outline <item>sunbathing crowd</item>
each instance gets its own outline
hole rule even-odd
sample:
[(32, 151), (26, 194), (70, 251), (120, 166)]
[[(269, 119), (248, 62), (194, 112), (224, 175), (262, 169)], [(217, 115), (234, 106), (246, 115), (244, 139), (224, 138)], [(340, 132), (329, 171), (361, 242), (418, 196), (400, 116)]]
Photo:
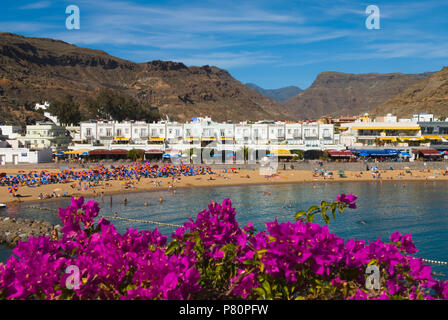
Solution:
[(167, 177), (184, 176), (209, 175), (214, 174), (210, 167), (206, 166), (199, 166), (193, 167), (182, 164), (178, 165), (166, 164), (160, 167), (156, 165), (152, 166), (149, 162), (144, 163), (136, 162), (128, 165), (121, 165), (117, 167), (111, 166), (109, 169), (100, 164), (96, 169), (82, 170), (76, 170), (69, 169), (58, 172), (50, 172), (46, 170), (37, 171), (33, 170), (27, 173), (22, 170), (16, 175), (6, 176), (0, 177), (0, 186), (13, 186), (11, 185), (36, 187), (42, 185), (61, 183), (67, 183), (75, 181), (82, 182), (89, 182), (96, 183), (102, 181), (121, 180), (125, 181), (134, 179)]

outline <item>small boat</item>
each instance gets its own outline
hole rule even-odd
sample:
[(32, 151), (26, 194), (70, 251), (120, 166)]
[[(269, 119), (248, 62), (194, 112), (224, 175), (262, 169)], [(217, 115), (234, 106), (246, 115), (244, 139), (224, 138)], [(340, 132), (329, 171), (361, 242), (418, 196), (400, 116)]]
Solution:
[(6, 208), (6, 204), (0, 203), (0, 208)]

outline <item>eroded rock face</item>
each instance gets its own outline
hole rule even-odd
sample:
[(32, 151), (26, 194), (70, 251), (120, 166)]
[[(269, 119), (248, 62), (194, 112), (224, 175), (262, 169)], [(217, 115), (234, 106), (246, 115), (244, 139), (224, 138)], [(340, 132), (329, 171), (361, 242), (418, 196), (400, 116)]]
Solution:
[[(100, 89), (110, 88), (135, 97), (141, 102), (158, 108), (163, 115), (168, 114), (172, 119), (182, 120), (189, 119), (193, 116), (210, 116), (217, 121), (230, 120), (289, 119), (283, 112), (283, 106), (267, 97), (265, 97), (236, 80), (226, 71), (212, 66), (188, 67), (182, 63), (156, 60), (145, 63), (136, 63), (111, 56), (102, 51), (82, 48), (58, 40), (25, 37), (9, 33), (0, 33), (0, 107), (5, 117), (17, 120), (23, 124), (25, 120), (23, 113), (16, 113), (9, 106), (32, 105), (39, 101), (51, 101), (62, 99), (67, 93), (75, 96), (75, 101), (85, 108), (88, 98), (95, 97)], [(29, 112), (33, 113), (29, 106)]]
[[(309, 88), (283, 103), (288, 112), (300, 118), (307, 119), (318, 119), (323, 116), (345, 116), (358, 115), (366, 112), (370, 112), (376, 107), (416, 83), (428, 78), (432, 73), (414, 74), (403, 74), (399, 73), (383, 74), (372, 73), (370, 74), (349, 74), (337, 72), (324, 72), (319, 74), (317, 78)], [(391, 112), (387, 110), (384, 114)]]
[(386, 109), (400, 117), (407, 117), (415, 113), (424, 112), (433, 113), (436, 117), (443, 116), (448, 116), (448, 67), (444, 67), (441, 71), (433, 74), (428, 78), (415, 84), (383, 103), (374, 110), (374, 114), (385, 114)]
[[(36, 237), (40, 235), (50, 235), (52, 231), (55, 227), (51, 223), (44, 221), (31, 220), (29, 219), (13, 218), (5, 217), (7, 218), (0, 217), (0, 244), (5, 244), (11, 247), (15, 247), (18, 241), (27, 241), (31, 235), (32, 236)], [(56, 230), (60, 231), (61, 227), (56, 225)]]

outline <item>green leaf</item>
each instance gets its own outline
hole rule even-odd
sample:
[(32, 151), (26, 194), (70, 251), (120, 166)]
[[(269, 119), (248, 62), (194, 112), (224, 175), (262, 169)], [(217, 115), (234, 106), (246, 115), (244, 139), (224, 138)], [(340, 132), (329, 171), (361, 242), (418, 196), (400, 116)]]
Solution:
[(325, 214), (327, 213), (322, 212), (322, 216), (324, 221), (325, 221), (326, 224), (329, 224), (330, 222), (330, 218)]
[(314, 218), (317, 212), (314, 213), (310, 215), (309, 214), (308, 221), (312, 223), (314, 220)]
[(332, 208), (332, 215), (335, 220), (336, 218), (336, 208), (334, 208), (336, 207)]
[(261, 284), (264, 290), (266, 291), (267, 297), (271, 297), (272, 293), (271, 291), (271, 287), (268, 281), (263, 281), (263, 283)]
[(295, 214), (295, 219), (297, 220), (301, 217), (307, 214), (305, 211), (300, 211)]
[(320, 208), (317, 206), (312, 206), (308, 209), (307, 213), (308, 215), (315, 211), (320, 211)]

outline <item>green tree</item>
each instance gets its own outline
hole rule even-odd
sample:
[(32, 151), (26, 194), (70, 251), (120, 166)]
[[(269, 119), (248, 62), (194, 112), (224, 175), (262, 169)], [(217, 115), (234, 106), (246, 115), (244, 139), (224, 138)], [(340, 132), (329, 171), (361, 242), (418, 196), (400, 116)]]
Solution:
[(91, 99), (88, 103), (88, 107), (91, 118), (100, 118), (107, 119), (111, 118), (118, 121), (122, 121), (127, 119), (132, 120), (141, 120), (149, 122), (160, 118), (157, 108), (152, 107), (142, 104), (134, 98), (128, 95), (108, 89), (103, 89), (95, 99)]
[(144, 158), (143, 157), (143, 152), (142, 150), (132, 149), (130, 150), (129, 150), (127, 154), (127, 158), (131, 159), (132, 161), (136, 161), (136, 160)]
[(298, 150), (294, 150), (290, 152), (293, 154), (294, 158), (300, 160), (304, 159), (304, 153), (302, 151)]
[(63, 125), (70, 125), (68, 124), (78, 125), (81, 120), (81, 113), (79, 109), (79, 105), (74, 101), (74, 97), (70, 95), (66, 95), (62, 100), (53, 102), (49, 107), (48, 112), (57, 117), (59, 122)]

